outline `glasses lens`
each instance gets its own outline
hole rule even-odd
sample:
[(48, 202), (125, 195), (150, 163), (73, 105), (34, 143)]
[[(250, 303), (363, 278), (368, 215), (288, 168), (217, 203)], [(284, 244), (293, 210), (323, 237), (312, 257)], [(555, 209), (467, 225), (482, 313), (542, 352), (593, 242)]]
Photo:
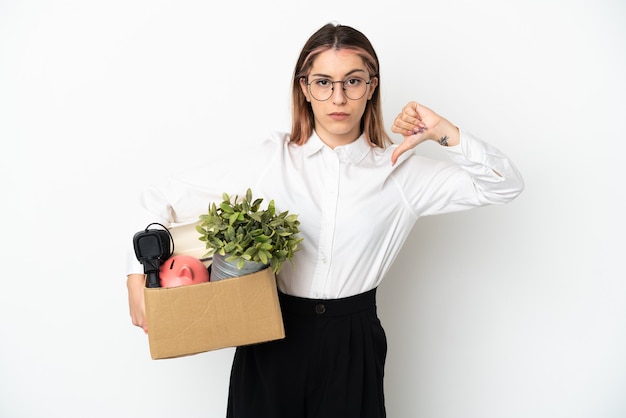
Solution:
[(347, 97), (352, 100), (357, 100), (361, 98), (365, 95), (367, 87), (367, 82), (360, 78), (350, 78), (343, 82), (344, 91)]
[(331, 81), (327, 79), (313, 79), (309, 84), (309, 89), (311, 94), (315, 99), (319, 101), (323, 101), (327, 100), (331, 97), (333, 89), (333, 85)]

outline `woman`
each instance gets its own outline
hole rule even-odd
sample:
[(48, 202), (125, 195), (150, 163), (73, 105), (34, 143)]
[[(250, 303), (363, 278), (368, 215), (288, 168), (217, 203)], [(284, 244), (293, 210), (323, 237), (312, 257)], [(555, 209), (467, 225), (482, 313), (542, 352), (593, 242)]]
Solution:
[[(327, 24), (314, 33), (304, 46), (296, 65), (293, 81), (293, 122), (291, 134), (275, 134), (252, 151), (248, 169), (219, 178), (212, 174), (221, 170), (196, 170), (173, 178), (166, 184), (148, 189), (142, 196), (144, 219), (138, 229), (152, 222), (168, 223), (198, 220), (210, 201), (221, 201), (222, 192), (242, 195), (248, 186), (262, 197), (275, 200), (277, 209), (300, 215), (302, 248), (296, 255), (293, 266), (287, 262), (277, 279), (286, 332), (285, 340), (237, 348), (233, 363), (227, 417), (286, 418), (310, 417), (373, 418), (385, 417), (383, 381), (387, 339), (376, 314), (375, 292), (419, 217), (512, 201), (523, 189), (523, 180), (511, 161), (498, 150), (454, 126), (451, 122), (415, 102), (408, 103), (393, 123), (392, 131), (404, 136), (402, 144), (393, 146), (383, 127), (380, 103), (380, 79), (378, 57), (366, 36), (349, 26)], [(134, 261), (128, 283), (132, 322), (146, 329), (142, 296), (143, 280), (140, 265)], [(436, 161), (417, 156), (411, 150), (426, 140), (436, 141), (448, 150), (450, 162)]]

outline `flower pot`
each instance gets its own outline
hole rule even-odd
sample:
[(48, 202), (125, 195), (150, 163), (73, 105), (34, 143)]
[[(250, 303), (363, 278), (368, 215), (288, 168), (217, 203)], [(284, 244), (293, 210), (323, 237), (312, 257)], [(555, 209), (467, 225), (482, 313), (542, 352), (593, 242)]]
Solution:
[(211, 267), (210, 281), (217, 281), (229, 278), (242, 276), (256, 272), (268, 267), (268, 265), (266, 264), (250, 261), (246, 261), (241, 269), (238, 268), (236, 261), (232, 262), (225, 260), (229, 255), (223, 256), (217, 253), (213, 255), (213, 259)]

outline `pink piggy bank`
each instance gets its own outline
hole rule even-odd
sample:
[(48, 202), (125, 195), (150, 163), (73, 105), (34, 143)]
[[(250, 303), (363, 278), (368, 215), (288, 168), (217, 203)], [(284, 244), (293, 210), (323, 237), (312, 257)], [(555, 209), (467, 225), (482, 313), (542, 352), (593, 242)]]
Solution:
[(159, 275), (162, 287), (174, 287), (186, 285), (197, 284), (210, 281), (208, 270), (200, 260), (192, 256), (180, 255), (175, 255), (166, 260), (160, 267)]

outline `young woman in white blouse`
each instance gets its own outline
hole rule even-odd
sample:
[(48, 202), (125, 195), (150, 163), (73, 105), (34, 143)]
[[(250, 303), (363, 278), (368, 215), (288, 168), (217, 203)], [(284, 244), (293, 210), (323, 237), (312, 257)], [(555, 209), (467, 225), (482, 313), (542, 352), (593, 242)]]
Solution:
[[(275, 201), (277, 209), (299, 214), (302, 242), (293, 264), (286, 263), (277, 278), (286, 334), (284, 340), (237, 348), (232, 367), (227, 416), (241, 418), (295, 418), (303, 417), (385, 418), (383, 379), (387, 346), (385, 334), (376, 314), (375, 292), (419, 217), (452, 212), (485, 205), (510, 202), (523, 190), (523, 180), (511, 161), (496, 148), (459, 129), (449, 121), (416, 102), (409, 102), (396, 118), (391, 130), (405, 138), (400, 145), (392, 145), (382, 122), (379, 61), (367, 37), (349, 26), (326, 24), (308, 39), (296, 64), (292, 85), (293, 117), (291, 133), (275, 133), (251, 150), (248, 168), (219, 178), (215, 164), (173, 177), (169, 182), (147, 189), (142, 196), (142, 222), (136, 225), (138, 231), (151, 222), (168, 224), (197, 220), (211, 202), (220, 202), (222, 193), (243, 196), (249, 186), (256, 196)], [(129, 248), (128, 289), (132, 323), (147, 330), (143, 301), (144, 272)], [(436, 141), (448, 151), (449, 161), (436, 161), (413, 154), (412, 149), (426, 140)]]

